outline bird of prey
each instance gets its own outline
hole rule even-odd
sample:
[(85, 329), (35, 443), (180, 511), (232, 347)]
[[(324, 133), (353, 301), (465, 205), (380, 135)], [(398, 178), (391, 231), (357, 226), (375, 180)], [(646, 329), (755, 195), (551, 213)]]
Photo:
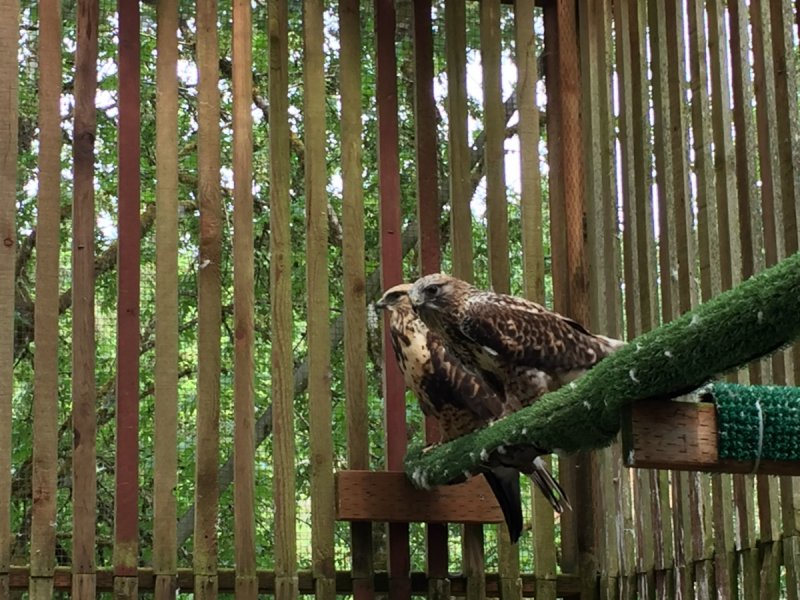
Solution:
[[(389, 318), (390, 337), (395, 355), (406, 385), (416, 396), (423, 414), (435, 418), (439, 423), (441, 434), (441, 444), (482, 428), (501, 416), (505, 402), (480, 377), (465, 368), (461, 363), (445, 346), (439, 336), (429, 330), (413, 311), (408, 295), (411, 284), (402, 284), (387, 290), (375, 307), (386, 310)], [(516, 543), (522, 533), (523, 525), (518, 471), (509, 467), (499, 466), (484, 474), (503, 512), (512, 543)], [(563, 512), (562, 501), (566, 501), (566, 494), (549, 472), (541, 459), (536, 460), (532, 477), (555, 510)]]
[(579, 323), (526, 299), (482, 290), (462, 280), (443, 274), (433, 274), (418, 279), (408, 292), (414, 310), (429, 329), (439, 335), (448, 349), (453, 352), (466, 367), (480, 375), (505, 402), (502, 417), (530, 405), (543, 395), (575, 380), (604, 358), (623, 346), (624, 342), (589, 332)]

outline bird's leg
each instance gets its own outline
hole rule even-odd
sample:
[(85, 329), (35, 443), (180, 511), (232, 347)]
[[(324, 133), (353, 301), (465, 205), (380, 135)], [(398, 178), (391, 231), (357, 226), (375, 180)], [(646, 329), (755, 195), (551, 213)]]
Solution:
[(422, 453), (425, 454), (437, 447), (441, 446), (442, 442), (441, 441), (437, 441), (437, 442), (432, 443), (423, 448)]

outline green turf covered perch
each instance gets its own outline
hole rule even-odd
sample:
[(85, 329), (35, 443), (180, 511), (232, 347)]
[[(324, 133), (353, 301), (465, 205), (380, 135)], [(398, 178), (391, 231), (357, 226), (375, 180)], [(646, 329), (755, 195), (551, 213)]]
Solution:
[(524, 409), (483, 429), (422, 454), (422, 443), (410, 447), (405, 460), (405, 471), (418, 488), (458, 483), (499, 463), (515, 466), (524, 470), (539, 448), (562, 454), (605, 447), (613, 443), (620, 428), (620, 407), (640, 399), (670, 399), (695, 390), (715, 377), (779, 350), (800, 337), (800, 252), (678, 318), (635, 339), (569, 386), (544, 396), (532, 406)]

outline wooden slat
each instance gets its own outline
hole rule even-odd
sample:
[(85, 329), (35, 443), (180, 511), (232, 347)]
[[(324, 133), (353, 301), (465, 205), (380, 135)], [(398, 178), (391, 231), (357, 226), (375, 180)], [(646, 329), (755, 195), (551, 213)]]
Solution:
[[(540, 303), (545, 304), (544, 261), (542, 214), (541, 181), (539, 162), (539, 147), (540, 135), (539, 110), (536, 101), (536, 91), (538, 78), (536, 36), (534, 30), (534, 0), (518, 0), (515, 9), (516, 61), (518, 72), (517, 92), (519, 107), (519, 132), (521, 187), (520, 204), (522, 224), (521, 229), (521, 239), (523, 251), (523, 278), (525, 297)], [(556, 596), (555, 576), (556, 570), (556, 555), (554, 513), (548, 501), (532, 487), (532, 537), (534, 574), (536, 578), (536, 597), (542, 600), (554, 600)], [(549, 469), (551, 460), (547, 456), (546, 461)]]
[(17, 158), (18, 148), (18, 82), (19, 0), (0, 0), (0, 13), (7, 16), (0, 20), (0, 72), (5, 83), (0, 89), (0, 130), (6, 133), (0, 137), (0, 250), (0, 596), (6, 597), (9, 586), (11, 523), (10, 499), (12, 468), (12, 425), (14, 323), (15, 261), (17, 249), (16, 208)]
[(451, 224), (452, 263), (453, 275), (467, 281), (472, 281), (472, 217), (470, 205), (472, 195), (470, 181), (470, 149), (468, 141), (468, 122), (466, 78), (466, 4), (459, 0), (445, 0), (445, 26), (448, 91), (448, 126)]
[[(755, 464), (754, 460), (719, 459), (718, 451), (718, 423), (716, 407), (713, 403), (705, 402), (653, 401), (648, 400), (633, 403), (623, 410), (622, 419), (623, 450), (626, 466), (631, 467), (707, 472), (736, 473), (751, 473)], [(800, 466), (794, 461), (760, 460), (758, 474), (800, 474)]]
[(94, 198), (94, 148), (96, 117), (95, 92), (97, 86), (98, 24), (99, 3), (95, 0), (79, 0), (78, 9), (75, 90), (74, 130), (72, 278), (73, 288), (72, 322), (73, 470), (73, 572), (77, 577), (73, 578), (72, 597), (81, 600), (94, 599), (96, 495), (95, 339), (94, 292), (94, 237), (95, 221)]
[(342, 521), (369, 521), (399, 523), (421, 522), (426, 523), (499, 523), (503, 521), (502, 513), (485, 479), (481, 476), (473, 477), (463, 484), (437, 487), (430, 490), (417, 490), (404, 473), (396, 471), (359, 471), (340, 471), (335, 474), (336, 490), (336, 519)]
[(221, 311), (222, 209), (220, 177), (220, 146), (218, 72), (217, 0), (197, 0), (198, 110), (198, 189), (200, 212), (200, 229), (198, 268), (198, 361), (197, 398), (197, 445), (195, 487), (195, 517), (193, 543), (193, 566), (196, 577), (194, 584), (200, 600), (216, 597), (218, 498), (219, 476), (220, 345)]
[(270, 67), (269, 86), (270, 114), (270, 249), (271, 257), (270, 280), (271, 318), (273, 334), (271, 358), (272, 377), (274, 450), (275, 540), (276, 600), (295, 600), (297, 596), (296, 574), (297, 570), (295, 480), (294, 457), (295, 452), (292, 367), (293, 356), (291, 284), (290, 183), (288, 104), (288, 0), (278, 0), (269, 4)]
[(330, 347), (328, 259), (328, 214), (326, 150), (326, 108), (323, 0), (304, 0), (303, 20), (304, 30), (304, 62), (305, 186), (307, 230), (306, 237), (306, 280), (308, 303), (308, 324), (307, 329), (309, 372), (309, 409), (311, 477), (312, 572), (316, 578), (315, 597), (324, 600), (335, 600), (333, 444), (331, 426), (332, 419), (330, 373)]
[[(342, 202), (344, 239), (343, 244), (345, 329), (344, 337), (348, 467), (352, 469), (369, 469), (369, 452), (366, 365), (366, 330), (365, 268), (361, 124), (361, 39), (359, 9), (359, 0), (339, 0), (340, 49), (341, 131), (343, 193)], [(370, 600), (374, 599), (372, 540), (372, 523), (351, 523), (351, 544), (353, 588), (354, 600)]]
[[(376, 96), (378, 120), (381, 268), (383, 290), (403, 282), (401, 235), (402, 229), (398, 151), (397, 70), (395, 47), (396, 18), (393, 0), (376, 0), (375, 13), (377, 68)], [(391, 347), (388, 324), (384, 321), (384, 352), (383, 387), (385, 403), (386, 443), (386, 469), (392, 471), (402, 471), (406, 446), (405, 387)], [(409, 530), (406, 524), (389, 524), (389, 554), (390, 600), (406, 600), (411, 596), (410, 582)]]
[[(417, 171), (417, 214), (420, 230), (420, 271), (422, 275), (438, 272), (440, 268), (440, 212), (438, 178), (438, 168), (437, 109), (434, 96), (434, 57), (431, 13), (432, 9), (431, 0), (415, 0), (414, 5), (415, 113), (415, 128)], [(446, 600), (450, 595), (448, 576), (448, 524), (426, 524), (426, 569), (430, 579), (428, 593), (429, 600)], [(425, 442), (436, 442), (441, 438), (436, 418), (426, 417), (425, 422)]]
[[(209, 578), (195, 578), (191, 569), (178, 569), (178, 584), (182, 592), (198, 594), (197, 581), (209, 590), (211, 583), (217, 580)], [(558, 597), (574, 597), (578, 592), (578, 578), (570, 575), (559, 575), (552, 581), (556, 587)], [(276, 587), (276, 577), (274, 571), (257, 571), (259, 592), (263, 594), (274, 594)], [(56, 590), (69, 590), (74, 581), (82, 576), (73, 576), (67, 568), (59, 567), (55, 571), (54, 586)], [(28, 588), (29, 569), (25, 567), (12, 567), (10, 579), (11, 589), (18, 590)], [(218, 570), (219, 593), (233, 593), (235, 585), (235, 570), (231, 568)], [(348, 571), (336, 571), (336, 594), (348, 595), (353, 593), (354, 580)], [(410, 578), (414, 595), (424, 595), (428, 587), (428, 578), (424, 572), (411, 572)], [(113, 590), (113, 573), (107, 569), (97, 569), (97, 591), (106, 592)], [(298, 575), (298, 589), (304, 595), (312, 595), (314, 591), (314, 578), (310, 571), (300, 571)], [(139, 573), (139, 591), (148, 591), (154, 588), (156, 578), (152, 569), (140, 568)], [(451, 578), (453, 597), (464, 597), (466, 593), (467, 583), (464, 577), (455, 576)], [(375, 573), (373, 584), (377, 592), (385, 594), (389, 588), (389, 579), (387, 573)], [(521, 576), (524, 597), (535, 597), (535, 580), (533, 576), (526, 574)], [(499, 577), (495, 572), (487, 575), (487, 591), (490, 597), (499, 597)]]
[[(764, 268), (762, 233), (756, 163), (757, 154), (751, 150), (756, 147), (755, 129), (752, 110), (753, 90), (751, 85), (749, 55), (750, 47), (748, 28), (747, 8), (742, 0), (729, 0), (727, 4), (730, 17), (732, 90), (733, 94), (733, 120), (736, 136), (735, 148), (737, 193), (740, 218), (740, 241), (742, 249), (742, 279), (746, 279)], [(756, 597), (759, 592), (759, 560), (756, 545), (756, 534), (753, 481), (753, 476), (734, 475), (734, 501), (737, 518), (737, 549), (741, 556), (742, 597)], [(750, 365), (749, 379), (751, 384), (761, 383), (762, 366), (768, 366), (768, 361), (759, 361)]]
[(61, 147), (60, 103), (62, 67), (61, 42), (61, 6), (59, 0), (46, 0), (39, 5), (39, 182), (37, 208), (35, 332), (33, 429), (32, 496), (35, 500), (32, 509), (30, 565), (32, 578), (28, 597), (37, 600), (52, 597), (55, 562), (56, 505), (58, 461), (58, 366), (59, 326), (58, 320), (59, 284)]
[(254, 358), (254, 289), (253, 188), (252, 79), (252, 36), (251, 5), (249, 0), (233, 0), (232, 11), (233, 158), (234, 200), (233, 223), (234, 327), (236, 338), (234, 350), (234, 510), (236, 578), (236, 598), (256, 600), (258, 595), (256, 572), (255, 523)]
[(177, 510), (174, 490), (177, 486), (178, 378), (179, 349), (178, 344), (178, 99), (177, 58), (178, 0), (164, 0), (157, 5), (157, 76), (156, 133), (157, 139), (156, 188), (156, 298), (154, 464), (153, 568), (156, 575), (155, 600), (175, 599), (177, 584)]
[(118, 298), (117, 303), (117, 389), (116, 430), (114, 571), (115, 575), (115, 598), (132, 598), (138, 597), (135, 574), (138, 565), (139, 459), (138, 426), (139, 416), (139, 341), (140, 333), (139, 310), (140, 284), (140, 114), (139, 99), (140, 61), (139, 0), (121, 0), (119, 6), (120, 23), (118, 68), (119, 100), (118, 140), (119, 206)]
[[(498, 293), (510, 294), (510, 278), (508, 208), (505, 175), (505, 118), (502, 94), (501, 69), (501, 5), (499, 0), (485, 0), (480, 3), (480, 31), (484, 116), (486, 179), (486, 194), (489, 280), (493, 290)], [(519, 577), (519, 548), (510, 543), (507, 525), (503, 522), (497, 528), (498, 565), (503, 591), (502, 596), (510, 600), (522, 596), (517, 584)]]
[[(739, 207), (737, 197), (734, 146), (733, 148), (728, 52), (729, 48), (723, 1), (709, 0), (707, 4), (708, 28), (708, 40), (712, 94), (712, 128), (713, 132), (715, 173), (715, 188), (717, 209), (721, 289), (726, 291), (741, 281), (742, 258), (739, 231)], [(715, 560), (715, 580), (719, 598), (734, 598), (738, 591), (738, 583), (735, 554), (733, 481), (729, 475), (713, 475), (712, 483)], [(729, 380), (740, 381), (739, 376), (735, 375)]]

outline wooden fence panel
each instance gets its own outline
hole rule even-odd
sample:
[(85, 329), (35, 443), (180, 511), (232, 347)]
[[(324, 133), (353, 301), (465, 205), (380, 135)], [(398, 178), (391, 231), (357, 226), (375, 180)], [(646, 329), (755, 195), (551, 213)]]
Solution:
[(175, 492), (178, 482), (178, 372), (180, 355), (178, 341), (179, 314), (178, 307), (178, 99), (178, 4), (177, 0), (163, 0), (157, 6), (157, 85), (158, 93), (156, 111), (157, 158), (156, 171), (156, 332), (154, 453), (153, 568), (156, 575), (155, 600), (170, 600), (176, 598), (177, 582), (177, 505)]
[[(18, 137), (18, 91), (19, 87), (17, 58), (19, 39), (19, 0), (1, 0), (0, 10), (6, 17), (0, 23), (0, 72), (5, 83), (0, 89), (0, 130), (7, 132), (0, 138), (0, 239), (3, 243), (0, 247), (0, 491), (0, 571), (0, 597), (8, 597), (10, 584), (9, 575), (10, 567), (12, 455), (12, 416), (14, 353), (15, 262), (17, 249), (16, 206), (17, 155)], [(46, 18), (52, 18), (47, 9), (46, 4), (42, 11)]]
[(74, 133), (72, 277), (73, 281), (72, 336), (73, 454), (73, 597), (79, 600), (92, 600), (95, 596), (96, 451), (95, 380), (94, 250), (95, 207), (94, 200), (94, 145), (96, 121), (95, 94), (97, 85), (98, 23), (99, 3), (95, 0), (78, 0), (78, 10), (75, 89)]
[(222, 238), (222, 204), (220, 174), (220, 139), (219, 116), (220, 109), (217, 16), (217, 0), (198, 0), (196, 6), (197, 15), (198, 95), (198, 188), (200, 219), (198, 286), (198, 318), (197, 437), (195, 491), (194, 551), (195, 592), (199, 600), (216, 599), (218, 587), (217, 566), (217, 525), (219, 512), (220, 382), (221, 284)]
[(58, 456), (58, 410), (59, 278), (61, 174), (61, 146), (60, 103), (62, 67), (61, 38), (61, 5), (59, 0), (42, 2), (40, 7), (39, 54), (39, 195), (37, 205), (37, 216), (35, 330), (36, 351), (34, 357), (34, 376), (32, 497), (37, 499), (32, 508), (30, 567), (31, 573), (29, 596), (32, 600), (51, 598), (53, 594), (53, 577), (55, 565)]

